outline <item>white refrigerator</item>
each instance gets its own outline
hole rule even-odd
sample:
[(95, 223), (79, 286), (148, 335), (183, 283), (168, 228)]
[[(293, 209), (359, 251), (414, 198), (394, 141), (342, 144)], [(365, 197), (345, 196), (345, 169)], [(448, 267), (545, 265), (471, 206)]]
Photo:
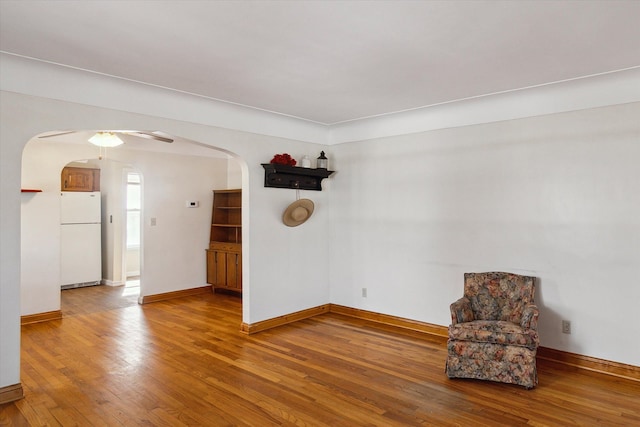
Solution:
[(101, 231), (101, 197), (100, 192), (61, 192), (61, 289), (95, 285), (100, 283), (102, 278)]

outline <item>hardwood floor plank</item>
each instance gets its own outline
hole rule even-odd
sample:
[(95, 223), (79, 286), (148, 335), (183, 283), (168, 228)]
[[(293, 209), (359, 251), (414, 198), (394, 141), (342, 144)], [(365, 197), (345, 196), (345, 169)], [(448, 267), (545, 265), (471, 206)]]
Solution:
[(445, 347), (441, 341), (419, 332), (403, 330), (331, 312), (251, 335), (241, 333), (241, 299), (223, 294), (205, 294), (141, 305), (123, 299), (119, 288), (95, 287), (63, 292), (63, 319), (22, 326), (22, 385), (26, 398), (0, 407), (0, 425), (183, 426), (477, 426), (640, 425), (640, 383), (575, 368), (545, 360), (538, 362), (540, 386), (529, 391), (517, 386), (474, 380), (449, 380), (444, 373)]

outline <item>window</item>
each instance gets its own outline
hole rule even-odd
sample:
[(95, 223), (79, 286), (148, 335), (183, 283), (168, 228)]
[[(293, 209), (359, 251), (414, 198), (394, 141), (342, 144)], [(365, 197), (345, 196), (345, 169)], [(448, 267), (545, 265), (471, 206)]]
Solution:
[(141, 181), (139, 173), (127, 173), (127, 187), (126, 194), (127, 198), (126, 207), (126, 238), (127, 248), (134, 248), (140, 246), (140, 239), (141, 235), (140, 231), (141, 217)]

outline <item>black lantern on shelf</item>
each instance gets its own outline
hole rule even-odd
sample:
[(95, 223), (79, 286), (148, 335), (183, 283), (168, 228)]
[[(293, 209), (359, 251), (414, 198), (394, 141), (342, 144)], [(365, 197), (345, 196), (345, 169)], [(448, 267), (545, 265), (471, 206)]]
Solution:
[(328, 169), (328, 160), (326, 156), (324, 151), (321, 151), (321, 153), (319, 157), (317, 158), (317, 162), (316, 167), (320, 169)]

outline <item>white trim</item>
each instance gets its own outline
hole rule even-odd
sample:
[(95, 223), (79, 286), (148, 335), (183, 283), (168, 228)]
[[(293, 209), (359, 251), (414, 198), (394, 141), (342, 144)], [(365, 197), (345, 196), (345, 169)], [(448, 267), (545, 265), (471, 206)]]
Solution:
[(12, 54), (0, 51), (0, 88), (7, 91), (184, 121), (283, 138), (329, 145), (507, 120), (636, 102), (640, 101), (640, 66), (530, 87), (458, 100), (435, 105), (327, 125), (296, 117), (125, 79)]
[(33, 59), (0, 51), (0, 89), (7, 91), (82, 104), (154, 116), (254, 133), (308, 142), (325, 144), (328, 126), (285, 115), (204, 97), (129, 80)]
[(500, 95), (530, 89), (538, 88), (585, 79), (602, 76), (619, 72), (640, 69), (640, 66), (635, 66), (622, 69), (609, 71), (607, 72), (567, 79), (519, 88), (490, 93), (453, 100), (407, 109), (364, 117), (331, 123), (331, 126), (335, 126), (351, 122), (376, 118), (410, 112), (443, 105), (454, 103), (489, 97), (490, 96)]
[(104, 279), (101, 281), (103, 285), (116, 287), (119, 286), (124, 286), (122, 285), (126, 284), (121, 281), (113, 281)]
[(411, 110), (331, 125), (328, 141), (329, 145), (450, 128), (524, 118), (636, 102), (640, 101), (640, 66), (623, 70), (555, 83), (467, 99)]
[(263, 112), (291, 118), (321, 125), (326, 125), (328, 124), (288, 114), (273, 111), (240, 103), (207, 96), (187, 91), (167, 87), (160, 85), (145, 82), (137, 80), (108, 74), (79, 67), (63, 64), (57, 62), (40, 59), (28, 56), (0, 50), (0, 53), (9, 55), (25, 59), (44, 63), (79, 71), (81, 72), (93, 74), (107, 78), (117, 79), (138, 84), (157, 88), (162, 90), (180, 93), (217, 102)]

